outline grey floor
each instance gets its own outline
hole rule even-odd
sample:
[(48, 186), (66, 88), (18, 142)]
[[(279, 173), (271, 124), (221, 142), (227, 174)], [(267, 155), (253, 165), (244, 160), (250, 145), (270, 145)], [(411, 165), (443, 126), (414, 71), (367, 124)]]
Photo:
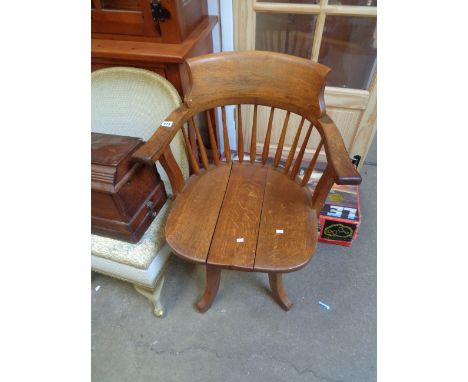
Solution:
[[(223, 271), (220, 289), (212, 308), (205, 314), (198, 313), (193, 304), (204, 288), (204, 271), (202, 267), (186, 263), (173, 256), (167, 270), (163, 295), (167, 316), (161, 320), (152, 316), (150, 303), (129, 284), (93, 273), (91, 294), (92, 306), (92, 381), (352, 381), (376, 381), (376, 190), (377, 166), (364, 164), (362, 171), (363, 181), (360, 192), (362, 213), (362, 221), (358, 237), (351, 248), (320, 244), (312, 261), (302, 270), (285, 276), (285, 288), (295, 304), (289, 312), (284, 312), (272, 299), (269, 293), (267, 276), (263, 274)], [(328, 311), (318, 305), (320, 299), (332, 308)], [(376, 158), (374, 145), (367, 158)]]

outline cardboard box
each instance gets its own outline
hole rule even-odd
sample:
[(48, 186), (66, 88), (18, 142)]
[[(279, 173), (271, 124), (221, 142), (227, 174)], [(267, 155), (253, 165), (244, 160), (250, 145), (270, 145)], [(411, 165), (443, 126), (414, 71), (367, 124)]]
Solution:
[[(359, 193), (359, 186), (344, 186), (335, 184), (332, 188), (327, 198), (321, 211), (318, 226), (319, 236), (318, 241), (345, 246), (351, 246), (357, 235), (361, 220)], [(322, 173), (321, 171), (314, 172), (307, 186), (313, 191)], [(302, 168), (300, 175), (304, 172)]]

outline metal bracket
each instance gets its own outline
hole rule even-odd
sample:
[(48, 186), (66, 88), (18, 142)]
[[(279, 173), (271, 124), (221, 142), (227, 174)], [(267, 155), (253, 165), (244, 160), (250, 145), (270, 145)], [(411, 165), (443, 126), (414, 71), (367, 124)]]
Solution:
[(156, 22), (164, 22), (170, 18), (170, 12), (161, 5), (161, 1), (159, 0), (150, 0), (151, 11), (153, 20)]
[(148, 201), (146, 204), (146, 206), (149, 210), (151, 214), (153, 217), (157, 216), (157, 212), (155, 211), (154, 210), (155, 205), (152, 201)]
[(358, 167), (361, 159), (361, 156), (359, 155), (354, 155), (352, 159), (352, 164), (355, 165), (356, 169)]

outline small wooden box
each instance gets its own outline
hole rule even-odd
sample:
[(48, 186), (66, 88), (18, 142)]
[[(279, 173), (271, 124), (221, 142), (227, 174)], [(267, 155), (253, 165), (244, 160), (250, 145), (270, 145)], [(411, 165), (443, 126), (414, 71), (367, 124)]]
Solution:
[(164, 186), (155, 168), (132, 162), (131, 157), (132, 153), (145, 142), (138, 138), (96, 133), (92, 133), (91, 166), (91, 221), (92, 233), (134, 243), (138, 241), (151, 223), (158, 212), (164, 204), (167, 198)]

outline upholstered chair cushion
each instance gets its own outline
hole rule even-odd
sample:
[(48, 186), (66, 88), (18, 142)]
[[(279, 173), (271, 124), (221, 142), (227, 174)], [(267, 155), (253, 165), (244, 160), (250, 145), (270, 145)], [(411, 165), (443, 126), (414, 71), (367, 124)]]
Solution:
[(164, 226), (170, 206), (170, 200), (168, 200), (142, 237), (139, 242), (135, 244), (96, 235), (92, 235), (91, 246), (91, 254), (96, 256), (141, 269), (147, 269), (161, 248), (165, 245), (164, 230)]

